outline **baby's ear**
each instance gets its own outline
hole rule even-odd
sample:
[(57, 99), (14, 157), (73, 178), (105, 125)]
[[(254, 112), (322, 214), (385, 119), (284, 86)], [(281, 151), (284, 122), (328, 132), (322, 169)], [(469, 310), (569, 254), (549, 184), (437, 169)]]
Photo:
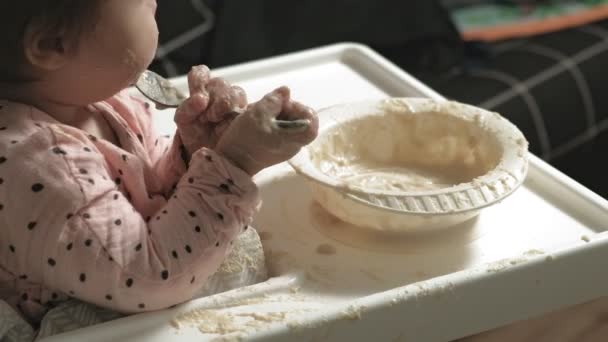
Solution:
[(66, 35), (61, 32), (53, 32), (45, 29), (45, 27), (31, 26), (26, 30), (23, 41), (24, 53), (26, 58), (30, 64), (34, 67), (49, 71), (53, 71), (59, 69), (68, 61), (69, 53), (68, 39), (66, 39)]

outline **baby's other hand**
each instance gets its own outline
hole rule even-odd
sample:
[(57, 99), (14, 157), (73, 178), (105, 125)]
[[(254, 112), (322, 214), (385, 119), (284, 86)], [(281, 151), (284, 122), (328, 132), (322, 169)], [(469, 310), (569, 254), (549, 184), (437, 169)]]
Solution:
[(181, 139), (189, 154), (193, 153), (202, 147), (214, 148), (223, 132), (238, 113), (243, 110), (247, 104), (246, 94), (243, 89), (237, 86), (233, 86), (221, 78), (210, 78), (209, 69), (205, 66), (194, 66), (188, 74), (188, 82), (190, 93), (190, 97), (184, 101), (176, 111), (175, 118)]
[[(310, 143), (316, 138), (318, 130), (318, 118), (314, 110), (290, 99), (290, 90), (286, 87), (281, 87), (268, 94), (261, 100), (248, 106), (246, 111), (235, 118), (217, 143), (216, 151), (230, 160), (245, 171), (253, 175), (265, 168), (289, 159), (299, 152), (302, 147)], [(274, 119), (291, 121), (296, 120), (304, 120), (309, 123), (305, 129), (289, 129), (280, 127), (274, 123)]]

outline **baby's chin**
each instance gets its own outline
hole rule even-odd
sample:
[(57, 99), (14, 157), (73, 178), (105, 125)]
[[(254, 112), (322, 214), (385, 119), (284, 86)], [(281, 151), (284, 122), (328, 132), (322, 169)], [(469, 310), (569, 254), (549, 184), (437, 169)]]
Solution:
[(131, 65), (131, 71), (127, 80), (125, 87), (132, 86), (134, 85), (141, 76), (148, 68), (151, 64), (153, 60), (153, 56), (149, 62), (143, 63), (139, 63)]
[(138, 57), (134, 55), (131, 51), (127, 51), (127, 56), (124, 61), (123, 64), (126, 68), (125, 74), (126, 78), (124, 86), (126, 87), (134, 85), (137, 81), (141, 75), (149, 66), (152, 62), (154, 58), (154, 53), (145, 58)]
[(127, 87), (134, 86), (145, 70), (146, 69), (138, 71), (131, 76), (127, 81), (125, 85), (125, 89)]
[(141, 76), (147, 69), (146, 65), (141, 67), (135, 68), (134, 68), (128, 76), (123, 84), (123, 89), (126, 88), (134, 86)]
[(84, 106), (101, 101), (106, 100), (116, 95), (122, 91), (128, 88), (132, 85), (130, 80), (126, 80), (122, 82), (115, 82), (111, 84), (106, 84), (102, 86), (96, 87), (93, 89), (88, 89), (88, 91), (83, 91), (78, 94), (72, 98), (76, 105)]

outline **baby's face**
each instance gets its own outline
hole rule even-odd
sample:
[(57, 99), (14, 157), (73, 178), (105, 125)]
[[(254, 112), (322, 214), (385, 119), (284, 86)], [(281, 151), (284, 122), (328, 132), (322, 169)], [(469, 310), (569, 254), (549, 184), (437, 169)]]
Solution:
[(54, 97), (62, 97), (61, 102), (77, 105), (84, 105), (105, 99), (132, 84), (137, 78), (149, 65), (153, 59), (158, 44), (158, 31), (155, 18), (156, 6), (156, 0), (106, 0), (102, 2), (98, 23), (93, 32), (84, 34), (79, 43), (76, 53), (70, 57), (70, 62), (56, 74), (56, 78), (62, 86), (63, 93), (57, 92)]

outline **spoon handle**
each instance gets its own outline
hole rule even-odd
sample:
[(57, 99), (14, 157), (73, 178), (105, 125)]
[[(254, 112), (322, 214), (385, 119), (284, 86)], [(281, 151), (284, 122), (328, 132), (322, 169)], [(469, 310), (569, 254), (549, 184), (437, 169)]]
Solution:
[(306, 119), (291, 120), (283, 120), (273, 119), (273, 122), (278, 128), (283, 129), (297, 131), (302, 131), (306, 130), (309, 126), (310, 125), (310, 121)]
[[(169, 80), (149, 70), (144, 71), (135, 84), (136, 89), (148, 99), (154, 103), (157, 109), (177, 108), (187, 98), (177, 88), (173, 86)], [(298, 120), (281, 120), (273, 119), (273, 124), (276, 128), (297, 131), (302, 131), (307, 129), (310, 124), (309, 120), (302, 119)]]

